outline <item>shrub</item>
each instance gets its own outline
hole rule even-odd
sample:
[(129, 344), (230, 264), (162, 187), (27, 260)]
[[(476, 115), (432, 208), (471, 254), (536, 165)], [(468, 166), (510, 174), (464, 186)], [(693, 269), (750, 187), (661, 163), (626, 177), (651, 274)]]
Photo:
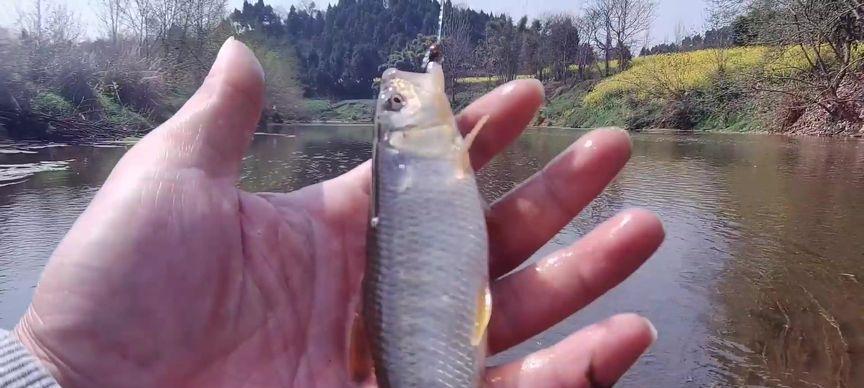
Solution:
[(133, 49), (121, 49), (116, 52), (111, 60), (107, 61), (99, 75), (98, 88), (101, 93), (111, 97), (115, 102), (148, 116), (158, 111), (163, 110), (167, 92), (167, 88), (160, 67), (160, 61), (142, 59)]
[(53, 89), (58, 90), (60, 95), (75, 106), (83, 107), (86, 110), (90, 110), (95, 102), (96, 95), (92, 86), (95, 82), (96, 75), (91, 63), (85, 58), (80, 55), (69, 55), (58, 67), (58, 72), (54, 77), (54, 85), (50, 85)]
[(127, 108), (120, 105), (104, 94), (100, 94), (98, 97), (99, 104), (101, 108), (101, 112), (102, 120), (110, 125), (121, 129), (132, 130), (143, 130), (149, 128), (151, 124), (145, 117)]
[(44, 114), (53, 116), (62, 117), (69, 116), (75, 114), (75, 109), (73, 105), (58, 94), (47, 92), (42, 92), (35, 95), (30, 102), (30, 107), (33, 111)]
[[(717, 50), (703, 50), (691, 52), (647, 56), (635, 58), (631, 68), (603, 81), (590, 93), (583, 100), (586, 105), (601, 106), (604, 100), (631, 94), (641, 101), (652, 99), (678, 99), (690, 91), (710, 86), (712, 81), (718, 76), (721, 68)], [(725, 50), (723, 67), (726, 72), (741, 72), (758, 67), (763, 61), (765, 49), (760, 47), (743, 47)]]
[(259, 60), (265, 73), (266, 79), (265, 91), (267, 108), (275, 112), (280, 116), (289, 119), (295, 119), (308, 116), (309, 114), (303, 101), (302, 89), (297, 76), (298, 63), (292, 53), (294, 49), (285, 43), (277, 43), (250, 39), (249, 44)]

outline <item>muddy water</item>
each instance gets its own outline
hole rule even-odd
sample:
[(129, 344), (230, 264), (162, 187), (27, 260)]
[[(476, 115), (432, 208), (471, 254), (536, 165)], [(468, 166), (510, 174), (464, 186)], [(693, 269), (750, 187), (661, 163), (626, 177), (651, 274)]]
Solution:
[[(554, 343), (575, 329), (618, 312), (636, 311), (653, 319), (661, 339), (622, 381), (621, 386), (830, 386), (864, 387), (864, 200), (864, 142), (767, 136), (635, 134), (633, 160), (610, 188), (540, 252), (538, 256), (571, 243), (623, 208), (640, 206), (661, 214), (669, 237), (656, 256), (631, 279), (578, 314), (515, 349), (494, 358), (492, 362), (502, 362)], [(8, 143), (0, 147), (0, 326), (10, 328), (26, 308), (38, 275), (53, 247), (85, 206), (125, 150), (123, 145), (37, 147)], [(369, 157), (369, 128), (283, 128), (279, 134), (257, 136), (244, 166), (242, 185), (249, 190), (289, 190), (338, 175)], [(496, 198), (533, 173), (582, 133), (577, 131), (543, 130), (529, 132), (480, 174), (486, 197)]]

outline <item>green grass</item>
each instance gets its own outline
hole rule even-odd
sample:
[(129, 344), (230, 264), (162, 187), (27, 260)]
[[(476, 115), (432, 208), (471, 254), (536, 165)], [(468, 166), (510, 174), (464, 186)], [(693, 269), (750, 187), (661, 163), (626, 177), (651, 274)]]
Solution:
[(628, 105), (611, 102), (598, 106), (587, 106), (581, 103), (587, 92), (587, 84), (578, 84), (573, 88), (551, 99), (546, 106), (542, 108), (540, 116), (547, 125), (579, 128), (613, 126), (625, 126), (626, 120), (630, 113)]
[(64, 117), (70, 116), (75, 114), (75, 109), (73, 105), (58, 94), (47, 92), (40, 92), (33, 97), (30, 102), (31, 108), (33, 111), (53, 116)]
[(705, 116), (698, 121), (694, 129), (698, 131), (717, 131), (743, 133), (746, 132), (763, 131), (764, 127), (756, 111), (755, 100), (747, 98), (743, 98), (731, 106), (728, 106), (722, 109), (717, 109), (707, 112)]
[(547, 125), (574, 127), (588, 127), (619, 126), (631, 129), (664, 128), (745, 132), (763, 129), (760, 117), (756, 112), (758, 103), (755, 97), (747, 92), (746, 77), (736, 77), (742, 72), (752, 70), (765, 63), (762, 58), (764, 53), (758, 48), (742, 48), (725, 51), (724, 71), (718, 70), (716, 53), (707, 50), (700, 52), (645, 57), (637, 59), (630, 69), (600, 81), (595, 85), (591, 82), (578, 83), (571, 89), (553, 96), (541, 113), (541, 122)]
[[(470, 85), (477, 84), (492, 84), (501, 82), (503, 80), (502, 77), (496, 76), (480, 76), (478, 77), (465, 77), (457, 79), (457, 83)], [(519, 75), (515, 78), (520, 79), (530, 79), (535, 77), (530, 75)]]
[(631, 95), (642, 101), (654, 98), (670, 98), (680, 96), (690, 91), (710, 86), (711, 82), (722, 72), (732, 74), (754, 69), (762, 63), (767, 49), (760, 47), (741, 47), (721, 51), (715, 50), (703, 50), (691, 52), (656, 55), (636, 58), (630, 68), (603, 81), (590, 93), (585, 96), (584, 101), (586, 105), (599, 106), (609, 99), (616, 99), (623, 95)]
[[(628, 95), (640, 100), (677, 98), (687, 93), (709, 87), (719, 77), (726, 77), (744, 74), (756, 73), (770, 76), (787, 76), (797, 72), (807, 71), (811, 68), (805, 53), (813, 57), (815, 49), (796, 46), (776, 49), (760, 46), (749, 46), (726, 49), (709, 49), (683, 53), (677, 53), (639, 57), (634, 60), (630, 68), (603, 81), (590, 93), (585, 96), (584, 104), (598, 106), (606, 99), (616, 99), (623, 95)], [(826, 46), (820, 49), (821, 55), (829, 60), (834, 57), (831, 50)], [(860, 58), (864, 53), (864, 49), (856, 49), (855, 55)]]
[(369, 122), (372, 120), (374, 100), (349, 100), (332, 103), (326, 100), (315, 99), (305, 100), (305, 107), (311, 119), (317, 121), (358, 122)]
[[(548, 122), (557, 125), (588, 127), (612, 125), (625, 126), (632, 129), (647, 128), (668, 128), (738, 132), (762, 131), (770, 120), (764, 113), (773, 109), (772, 102), (749, 88), (754, 76), (770, 78), (808, 70), (809, 64), (806, 60), (805, 49), (796, 46), (787, 48), (741, 47), (722, 50), (715, 49), (641, 57), (634, 60), (630, 68), (601, 81), (589, 91), (570, 92), (553, 99), (544, 112), (549, 118)], [(825, 51), (822, 56), (831, 56)]]
[(119, 104), (112, 98), (103, 94), (98, 94), (97, 97), (103, 113), (103, 119), (110, 125), (128, 129), (145, 129), (151, 126), (150, 122), (143, 116)]
[(330, 109), (330, 102), (326, 100), (314, 99), (305, 100), (305, 104), (307, 111), (314, 116), (316, 116)]
[[(501, 83), (502, 78), (498, 76), (477, 76), (473, 77), (465, 77), (457, 79), (457, 83), (470, 85), (477, 84)], [(586, 78), (601, 77), (605, 69), (604, 63), (600, 62), (586, 68), (585, 71)], [(614, 73), (619, 70), (619, 65), (618, 60), (610, 60), (610, 72)], [(573, 74), (578, 74), (578, 65), (569, 65), (568, 70)], [(535, 75), (522, 74), (515, 77), (518, 79), (528, 79), (535, 78)], [(542, 74), (547, 75), (551, 73), (551, 68), (545, 68)]]

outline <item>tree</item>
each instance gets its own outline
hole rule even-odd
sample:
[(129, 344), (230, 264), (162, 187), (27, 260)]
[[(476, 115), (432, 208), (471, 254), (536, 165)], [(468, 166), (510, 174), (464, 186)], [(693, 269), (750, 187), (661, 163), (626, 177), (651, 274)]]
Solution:
[(150, 30), (147, 25), (155, 16), (155, 10), (151, 0), (129, 0), (129, 3), (122, 9), (124, 25), (132, 32), (136, 45), (139, 54), (146, 58), (151, 57), (151, 41)]
[(486, 30), (486, 36), (478, 50), (478, 56), (482, 65), (486, 68), (487, 72), (498, 76), (500, 80), (505, 82), (515, 79), (517, 75), (522, 62), (520, 57), (522, 40), (520, 38), (521, 34), (526, 28), (523, 22), (517, 28), (510, 17), (500, 17), (487, 23)]
[(706, 9), (708, 13), (708, 22), (712, 29), (720, 29), (732, 25), (736, 19), (740, 17), (745, 10), (748, 3), (748, 0), (706, 0)]
[(445, 12), (443, 45), (444, 51), (444, 69), (447, 86), (450, 92), (451, 100), (455, 104), (459, 88), (458, 80), (468, 75), (474, 67), (474, 58), (475, 44), (471, 37), (471, 31), (470, 12), (463, 6), (454, 6), (451, 1), (444, 2)]
[(615, 39), (615, 46), (618, 50), (619, 69), (623, 70), (627, 68), (629, 64), (629, 48), (634, 44), (641, 34), (645, 33), (649, 30), (654, 19), (655, 4), (650, 0), (611, 0), (611, 8), (610, 29)]
[(19, 10), (19, 22), (22, 33), (22, 46), (25, 50), (26, 66), (29, 79), (35, 82), (46, 82), (50, 78), (55, 78), (61, 75), (59, 68), (67, 63), (73, 44), (77, 42), (82, 32), (78, 18), (65, 4), (58, 4), (45, 0), (35, 0), (31, 9)]
[(97, 15), (107, 36), (111, 43), (115, 45), (118, 43), (120, 31), (123, 23), (124, 11), (128, 6), (128, 0), (98, 0), (99, 12), (98, 10)]
[(771, 1), (759, 0), (750, 5), (749, 12), (757, 22), (760, 42), (772, 47), (768, 59), (767, 70), (758, 86), (760, 90), (783, 94), (795, 100), (813, 104), (824, 110), (832, 119), (853, 122), (863, 121), (857, 113), (861, 108), (861, 102), (840, 91), (855, 69), (859, 68), (863, 56), (855, 55), (855, 48), (861, 38), (864, 24), (860, 18), (863, 8), (857, 1), (839, 0), (806, 1), (798, 0), (783, 0)]
[(44, 20), (48, 12), (48, 0), (34, 0), (32, 9), (26, 10), (18, 9), (18, 22), (22, 30), (27, 32), (28, 36), (36, 42), (41, 44), (43, 36), (43, 28)]
[(316, 3), (314, 1), (310, 0), (300, 0), (298, 3), (300, 9), (308, 14), (312, 14), (316, 11), (317, 7)]
[(296, 118), (302, 116), (306, 113), (303, 106), (302, 89), (299, 84), (297, 60), (292, 47), (286, 43), (259, 42), (252, 39), (247, 40), (258, 58), (265, 72), (267, 79), (265, 90), (266, 103), (265, 108), (266, 115), (272, 118)]
[(521, 46), (522, 51), (520, 54), (522, 61), (522, 70), (528, 74), (533, 74), (536, 79), (543, 80), (545, 74), (544, 69), (547, 63), (546, 58), (546, 41), (545, 30), (543, 24), (540, 19), (535, 19), (523, 35), (523, 42)]
[(20, 10), (18, 16), (20, 28), (24, 31), (35, 45), (55, 44), (66, 44), (77, 41), (82, 36), (82, 29), (78, 16), (63, 3), (57, 3), (47, 0), (34, 0), (32, 8)]
[(67, 44), (76, 42), (81, 38), (83, 31), (78, 16), (64, 4), (54, 4), (49, 10), (46, 31), (51, 42), (57, 44)]
[(728, 52), (728, 48), (733, 45), (733, 37), (729, 30), (733, 24), (741, 15), (744, 9), (745, 4), (745, 0), (708, 0), (707, 4), (708, 20), (710, 29), (706, 32), (705, 40), (706, 46), (712, 48), (718, 71), (722, 73), (726, 71), (729, 58)]
[(586, 18), (588, 22), (588, 30), (596, 47), (603, 53), (604, 59), (604, 74), (607, 76), (611, 75), (610, 66), (611, 54), (614, 48), (612, 24), (617, 0), (592, 0), (587, 9), (586, 14)]
[[(171, 56), (182, 62), (192, 60), (199, 68), (208, 57), (204, 51), (214, 49), (206, 46), (211, 43), (210, 33), (215, 30), (225, 16), (226, 0), (102, 0), (109, 2), (124, 1), (120, 8), (124, 27), (131, 33), (135, 40), (140, 54), (149, 58), (156, 55)], [(160, 49), (157, 53), (154, 49)]]
[(377, 72), (380, 73), (389, 68), (395, 68), (403, 71), (422, 72), (423, 59), (430, 46), (436, 42), (438, 36), (432, 35), (428, 35), (418, 34), (416, 38), (410, 42), (401, 50), (393, 51), (388, 57), (387, 62), (379, 67)]
[(551, 66), (552, 72), (555, 78), (561, 80), (567, 79), (570, 73), (569, 66), (579, 62), (579, 55), (582, 43), (577, 22), (574, 17), (566, 14), (560, 14), (549, 18), (547, 22), (547, 26), (549, 45), (551, 52)]

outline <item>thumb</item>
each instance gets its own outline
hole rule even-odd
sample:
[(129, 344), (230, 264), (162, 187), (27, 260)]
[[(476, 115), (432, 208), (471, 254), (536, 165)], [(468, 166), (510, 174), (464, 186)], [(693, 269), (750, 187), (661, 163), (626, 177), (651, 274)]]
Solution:
[(131, 165), (173, 171), (191, 168), (200, 170), (212, 178), (228, 178), (236, 180), (242, 159), (260, 117), (263, 102), (264, 76), (262, 67), (248, 47), (231, 37), (223, 44), (211, 69), (203, 84), (178, 112), (170, 119), (142, 139), (126, 156)]

